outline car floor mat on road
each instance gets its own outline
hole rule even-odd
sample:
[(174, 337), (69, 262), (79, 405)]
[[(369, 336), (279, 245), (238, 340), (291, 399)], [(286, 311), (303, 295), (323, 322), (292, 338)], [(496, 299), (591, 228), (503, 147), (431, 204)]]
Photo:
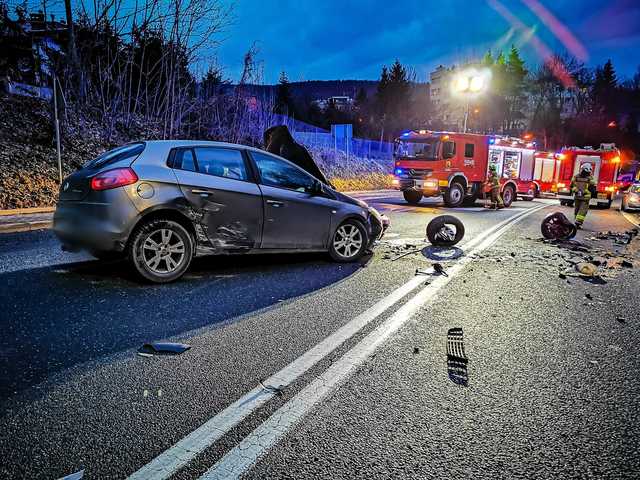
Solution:
[(463, 331), (462, 328), (452, 328), (448, 330), (447, 337), (447, 368), (449, 379), (454, 383), (461, 386), (468, 386), (468, 372), (467, 368), (468, 360), (465, 354), (464, 347)]

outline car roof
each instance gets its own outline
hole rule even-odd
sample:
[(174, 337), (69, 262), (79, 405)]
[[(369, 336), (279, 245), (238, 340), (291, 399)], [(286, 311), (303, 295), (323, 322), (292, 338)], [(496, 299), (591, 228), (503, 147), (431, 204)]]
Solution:
[(143, 142), (149, 146), (155, 146), (167, 148), (202, 146), (213, 146), (231, 148), (241, 148), (263, 153), (270, 153), (251, 146), (226, 142), (202, 140), (148, 140)]

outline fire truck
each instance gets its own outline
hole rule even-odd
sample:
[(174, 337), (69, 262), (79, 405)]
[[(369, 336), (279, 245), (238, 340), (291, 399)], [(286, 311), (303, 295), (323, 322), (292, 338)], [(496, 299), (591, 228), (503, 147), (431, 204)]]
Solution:
[(557, 190), (556, 184), (561, 162), (558, 154), (554, 152), (538, 151), (534, 155), (534, 169), (533, 180), (538, 194), (555, 194)]
[(535, 185), (533, 181), (534, 151), (532, 144), (527, 145), (517, 139), (487, 135), (419, 130), (406, 131), (396, 139), (394, 149), (394, 183), (396, 188), (402, 191), (406, 201), (411, 204), (418, 204), (422, 198), (442, 195), (446, 206), (453, 207), (472, 204), (482, 196), (490, 164), (496, 165), (498, 174), (501, 178), (501, 190), (505, 206), (510, 206), (518, 193), (530, 197), (535, 196)]
[(617, 193), (618, 188), (617, 181), (620, 163), (620, 151), (612, 144), (601, 144), (599, 150), (591, 147), (575, 147), (563, 148), (558, 156), (560, 163), (557, 180), (557, 191), (561, 204), (570, 206), (573, 202), (573, 196), (570, 190), (571, 181), (585, 163), (591, 163), (594, 178), (597, 184), (596, 194), (591, 197), (590, 205), (604, 206), (608, 209), (611, 205), (613, 196)]

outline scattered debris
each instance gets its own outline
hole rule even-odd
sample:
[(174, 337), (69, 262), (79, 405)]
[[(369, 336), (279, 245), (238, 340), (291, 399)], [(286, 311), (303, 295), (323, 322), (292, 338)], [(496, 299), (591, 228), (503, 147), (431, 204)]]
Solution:
[(462, 328), (452, 328), (448, 330), (447, 337), (447, 367), (449, 379), (455, 384), (463, 386), (468, 386), (468, 372), (467, 368), (468, 360), (464, 351), (464, 345), (463, 332)]
[(619, 264), (623, 267), (628, 268), (633, 268), (634, 266), (632, 262), (626, 260), (621, 260), (623, 261)]
[(282, 386), (278, 387), (275, 387), (270, 385), (266, 385), (263, 380), (259, 380), (259, 383), (262, 388), (279, 396), (283, 396), (284, 390)]
[(393, 261), (395, 261), (399, 259), (412, 254), (418, 253), (423, 249), (416, 249), (418, 250), (414, 250), (407, 252), (404, 253), (391, 259)]
[(593, 300), (593, 298), (591, 294), (589, 293), (585, 293), (585, 298), (590, 299), (588, 300)]
[(593, 365), (598, 365), (599, 363), (598, 361), (594, 360), (590, 360), (589, 363)]
[(558, 275), (560, 279), (567, 279), (567, 276), (565, 274), (561, 273), (558, 274), (560, 275)]
[(575, 265), (575, 269), (583, 276), (592, 277), (596, 276), (598, 271), (598, 267), (592, 263), (584, 262), (580, 262)]
[(177, 355), (182, 353), (191, 348), (191, 346), (183, 343), (163, 342), (156, 342), (152, 343), (145, 343), (138, 351), (138, 355), (147, 357), (155, 355)]
[(441, 264), (439, 263), (434, 263), (433, 266), (434, 272), (435, 272), (439, 275), (443, 275), (447, 277), (448, 277), (448, 275)]
[(624, 323), (622, 324), (626, 323), (626, 318), (618, 316), (617, 315), (616, 320), (620, 323)]
[(413, 352), (415, 354), (419, 354), (420, 352), (420, 351), (419, 347), (414, 347)]

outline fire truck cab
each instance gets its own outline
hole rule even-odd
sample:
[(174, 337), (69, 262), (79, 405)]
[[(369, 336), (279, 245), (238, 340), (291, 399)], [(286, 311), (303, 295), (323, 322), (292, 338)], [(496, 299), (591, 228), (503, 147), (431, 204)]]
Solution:
[[(464, 204), (473, 204), (483, 193), (484, 185), (488, 177), (489, 159), (489, 151), (493, 144), (491, 136), (486, 135), (419, 130), (405, 132), (395, 140), (394, 161), (395, 187), (402, 191), (406, 201), (411, 204), (418, 204), (422, 198), (442, 195), (446, 206), (451, 207), (458, 207)], [(502, 178), (501, 187), (505, 206), (509, 206), (516, 198), (517, 184), (513, 178)], [(493, 159), (502, 165), (502, 169), (498, 169), (499, 173), (504, 172), (505, 165), (503, 153), (495, 153)]]
[(559, 156), (560, 162), (557, 184), (558, 197), (563, 205), (573, 204), (573, 195), (570, 189), (572, 178), (580, 172), (582, 165), (589, 162), (592, 166), (593, 176), (597, 184), (596, 195), (592, 195), (590, 205), (604, 206), (608, 209), (611, 205), (613, 197), (617, 192), (617, 179), (620, 163), (620, 151), (612, 144), (602, 144), (598, 150), (590, 147), (577, 147), (563, 148)]

